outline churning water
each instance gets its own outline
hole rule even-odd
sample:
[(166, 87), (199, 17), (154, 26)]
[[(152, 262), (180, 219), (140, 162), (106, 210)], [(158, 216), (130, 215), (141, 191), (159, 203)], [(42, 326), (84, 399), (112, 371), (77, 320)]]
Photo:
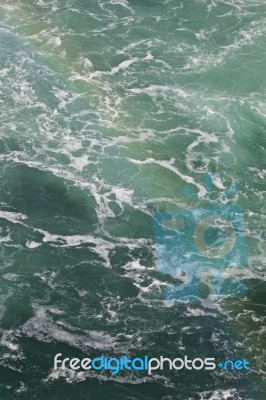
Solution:
[[(1, 114), (0, 137), (0, 255), (1, 262), (0, 301), (0, 392), (2, 400), (86, 400), (160, 400), (265, 400), (265, 341), (265, 293), (263, 261), (265, 257), (265, 208), (266, 50), (266, 2), (260, 0), (0, 0), (0, 102)], [(154, 213), (205, 207), (218, 202), (218, 197), (233, 184), (238, 189), (222, 202), (238, 201), (244, 211), (246, 241), (248, 249), (248, 266), (241, 269), (241, 279), (248, 289), (245, 298), (219, 298), (209, 301), (208, 295), (198, 303), (165, 302), (165, 288), (179, 283), (181, 275), (163, 274), (157, 269), (153, 220)], [(249, 359), (251, 371), (159, 371), (151, 376), (137, 371), (114, 376), (107, 372), (53, 371), (53, 357), (60, 352), (69, 357), (104, 356), (181, 356)], [(213, 178), (211, 201), (206, 196), (205, 179), (210, 172)]]

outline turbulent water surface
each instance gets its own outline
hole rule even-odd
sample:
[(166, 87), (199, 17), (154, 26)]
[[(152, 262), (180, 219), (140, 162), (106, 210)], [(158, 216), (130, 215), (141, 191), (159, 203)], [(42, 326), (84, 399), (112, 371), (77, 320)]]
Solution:
[[(0, 256), (1, 262), (0, 301), (0, 395), (3, 400), (119, 399), (131, 400), (265, 400), (265, 345), (263, 341), (265, 308), (263, 257), (265, 261), (264, 220), (266, 99), (266, 0), (32, 0), (0, 1), (0, 100), (1, 118), (0, 133)], [(211, 200), (213, 205), (222, 193), (234, 183), (237, 189), (226, 201), (238, 201), (244, 210), (249, 261), (248, 267), (242, 269), (242, 279), (248, 289), (246, 298), (204, 299), (198, 304), (163, 301), (165, 288), (179, 282), (175, 276), (161, 274), (157, 269), (152, 220), (155, 212), (208, 206), (204, 182), (207, 173), (212, 173), (214, 182)], [(249, 359), (252, 368), (250, 372), (210, 371), (159, 371), (150, 376), (143, 372), (121, 373), (114, 377), (108, 372), (53, 371), (53, 356), (60, 352), (69, 357), (104, 356), (149, 356), (232, 357)]]

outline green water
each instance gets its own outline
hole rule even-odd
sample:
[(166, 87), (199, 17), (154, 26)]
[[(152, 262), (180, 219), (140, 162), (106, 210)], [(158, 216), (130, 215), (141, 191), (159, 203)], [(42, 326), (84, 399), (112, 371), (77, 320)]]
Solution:
[[(262, 0), (130, 0), (0, 1), (0, 108), (1, 112), (0, 149), (0, 336), (0, 399), (74, 400), (78, 399), (169, 400), (265, 400), (265, 218), (266, 76), (265, 69), (266, 3)], [(238, 189), (228, 200), (240, 203), (244, 211), (249, 262), (241, 271), (248, 293), (245, 299), (230, 298), (208, 302), (208, 298), (198, 304), (163, 301), (165, 288), (179, 282), (175, 276), (161, 274), (156, 267), (155, 241), (152, 223), (154, 212), (210, 206), (205, 189), (206, 173), (213, 173), (214, 181), (211, 204), (216, 206), (218, 196), (234, 182)], [(53, 371), (53, 357), (61, 351), (66, 357), (105, 356), (163, 356), (173, 358), (184, 354), (191, 357), (248, 358), (252, 368), (250, 372), (211, 371), (161, 371), (148, 377), (144, 371), (112, 376), (109, 372), (79, 373), (71, 371)], [(202, 200), (185, 195), (183, 190), (185, 185)]]

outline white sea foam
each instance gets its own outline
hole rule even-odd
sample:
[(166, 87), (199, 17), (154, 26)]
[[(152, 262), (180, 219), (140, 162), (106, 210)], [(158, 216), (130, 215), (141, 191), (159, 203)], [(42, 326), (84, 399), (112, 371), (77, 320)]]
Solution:
[(15, 224), (22, 223), (23, 220), (27, 219), (27, 216), (21, 213), (11, 212), (5, 211), (1, 211), (0, 209), (0, 218), (5, 219)]
[(20, 276), (14, 273), (7, 273), (3, 275), (3, 278), (10, 281), (18, 281), (19, 277)]
[(11, 351), (16, 351), (20, 348), (19, 347), (16, 343), (14, 343), (13, 331), (4, 331), (3, 335), (2, 336), (0, 341), (0, 345), (6, 347)]
[(132, 64), (137, 63), (141, 61), (151, 60), (154, 58), (153, 57), (150, 52), (148, 52), (146, 57), (142, 58), (135, 57), (131, 59), (126, 60), (122, 62), (117, 66), (112, 68), (111, 71), (106, 72), (104, 71), (97, 71), (91, 74), (89, 77), (90, 80), (96, 77), (100, 77), (106, 75), (113, 75), (121, 71), (121, 70), (125, 70), (129, 68)]
[(197, 187), (199, 191), (199, 193), (198, 193), (200, 197), (204, 197), (206, 195), (206, 191), (205, 187), (196, 182), (191, 176), (188, 176), (183, 174), (174, 166), (175, 160), (172, 158), (170, 161), (158, 160), (151, 158), (147, 159), (143, 161), (129, 158), (128, 160), (133, 163), (141, 165), (150, 164), (160, 165), (162, 167), (171, 171), (178, 176), (184, 181)]
[(31, 318), (22, 326), (21, 330), (27, 337), (34, 337), (39, 340), (50, 342), (54, 340), (67, 343), (72, 346), (85, 350), (91, 348), (101, 350), (114, 348), (116, 345), (116, 339), (110, 335), (104, 332), (91, 330), (84, 332), (84, 335), (80, 334), (72, 333), (71, 330), (76, 331), (67, 325), (67, 330), (64, 322), (61, 321), (53, 322), (52, 318), (48, 315), (49, 308), (42, 307), (37, 304), (33, 304), (34, 316)]
[(40, 246), (41, 246), (42, 243), (40, 243), (33, 241), (27, 241), (26, 243), (26, 247), (32, 249), (36, 248)]
[[(236, 389), (229, 389), (227, 390), (214, 390), (213, 392), (207, 391), (205, 391), (198, 394), (202, 397), (200, 397), (200, 400), (230, 400), (232, 397), (237, 400), (244, 400), (242, 396), (238, 394)], [(249, 400), (253, 400), (251, 399), (246, 399)]]
[(50, 243), (56, 247), (76, 247), (85, 244), (91, 244), (96, 246), (90, 247), (90, 250), (100, 255), (105, 261), (105, 266), (110, 268), (109, 254), (110, 250), (114, 248), (115, 244), (101, 238), (89, 235), (60, 235), (50, 234), (49, 232), (39, 229), (35, 230), (39, 232), (44, 235), (43, 240), (44, 243)]
[(79, 372), (72, 369), (64, 368), (66, 369), (62, 369), (52, 370), (44, 381), (45, 382), (53, 381), (57, 380), (61, 378), (65, 379), (66, 382), (71, 383), (77, 383), (89, 379), (93, 379), (97, 380), (101, 382), (109, 382), (113, 381), (118, 383), (125, 384), (137, 385), (148, 382), (163, 380), (165, 384), (165, 377), (156, 375), (150, 376), (137, 377), (132, 373), (127, 377), (119, 375), (111, 375), (104, 372), (103, 373), (99, 372), (95, 373), (95, 371), (89, 371)]

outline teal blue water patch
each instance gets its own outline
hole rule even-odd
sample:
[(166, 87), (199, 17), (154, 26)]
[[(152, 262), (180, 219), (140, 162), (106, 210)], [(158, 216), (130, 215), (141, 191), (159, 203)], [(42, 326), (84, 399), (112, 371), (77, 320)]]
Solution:
[[(1, 399), (105, 399), (212, 400), (216, 399), (259, 400), (265, 399), (265, 380), (262, 371), (265, 363), (263, 333), (265, 306), (265, 116), (265, 61), (266, 5), (262, 0), (196, 1), (118, 0), (66, 1), (20, 0), (14, 4), (0, 0), (0, 113), (0, 274), (0, 389)], [(229, 210), (226, 216), (233, 225), (236, 239), (234, 248), (219, 260), (232, 266), (224, 269), (229, 282), (239, 282), (246, 290), (244, 296), (212, 297), (213, 282), (205, 270), (199, 275), (200, 302), (175, 302), (176, 290), (185, 284), (184, 259), (195, 257), (192, 236), (196, 223), (187, 224), (185, 231), (190, 233), (178, 248), (170, 246), (181, 267), (173, 272), (169, 251), (164, 257), (169, 273), (161, 273), (153, 227), (155, 215), (172, 215), (184, 209), (187, 217), (194, 210), (219, 210)], [(252, 370), (239, 373), (203, 371), (167, 371), (148, 377), (140, 371), (114, 376), (103, 371), (96, 375), (68, 370), (53, 371), (53, 358), (59, 352), (70, 358), (125, 356), (132, 359), (145, 356), (172, 358), (174, 352), (191, 358), (248, 359)], [(219, 227), (214, 223), (201, 237), (208, 251), (217, 251), (228, 244)], [(234, 223), (232, 205), (237, 203), (242, 210)], [(212, 187), (206, 187), (206, 177), (212, 177)], [(165, 293), (173, 290), (172, 297), (165, 300)], [(177, 234), (175, 225), (170, 236)]]

